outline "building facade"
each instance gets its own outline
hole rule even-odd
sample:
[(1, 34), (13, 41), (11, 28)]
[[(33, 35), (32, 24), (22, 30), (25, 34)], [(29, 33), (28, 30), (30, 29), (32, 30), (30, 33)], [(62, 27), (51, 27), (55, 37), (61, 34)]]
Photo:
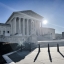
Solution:
[(0, 23), (0, 36), (10, 36), (10, 32), (11, 26), (8, 24)]
[(46, 35), (50, 37), (51, 39), (55, 39), (55, 29), (51, 28), (42, 27), (41, 30), (41, 35)]
[[(14, 37), (15, 36), (27, 37), (27, 38), (30, 37), (30, 36), (35, 35), (37, 37), (38, 35), (41, 35), (46, 32), (46, 33), (51, 31), (51, 34), (53, 34), (52, 38), (53, 37), (52, 39), (54, 39), (55, 36), (54, 35), (55, 35), (55, 30), (53, 30), (51, 29), (49, 30), (48, 28), (45, 28), (43, 29), (42, 27), (40, 27), (40, 23), (42, 22), (43, 17), (38, 14), (34, 12), (32, 10), (25, 10), (25, 11), (13, 12), (12, 14), (6, 22), (5, 24), (3, 24), (2, 25), (0, 24), (0, 27), (4, 27), (0, 29), (2, 31), (2, 34), (0, 35), (11, 36)], [(48, 29), (48, 31), (46, 31)], [(34, 39), (34, 37), (32, 37)], [(42, 29), (41, 28), (42, 28)], [(41, 29), (41, 30), (40, 29)]]
[(10, 34), (13, 35), (18, 34), (27, 35), (36, 34), (36, 30), (38, 32), (40, 30), (38, 30), (40, 27), (40, 23), (42, 20), (44, 18), (34, 12), (30, 10), (28, 11), (16, 12), (12, 14), (10, 18), (7, 20), (6, 24), (10, 24), (11, 26), (11, 30)]

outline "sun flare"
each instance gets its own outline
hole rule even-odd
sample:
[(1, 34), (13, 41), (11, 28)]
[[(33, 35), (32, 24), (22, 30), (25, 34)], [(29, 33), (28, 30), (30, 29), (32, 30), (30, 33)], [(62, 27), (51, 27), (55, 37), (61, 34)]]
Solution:
[(42, 23), (45, 25), (48, 23), (47, 20), (44, 20)]

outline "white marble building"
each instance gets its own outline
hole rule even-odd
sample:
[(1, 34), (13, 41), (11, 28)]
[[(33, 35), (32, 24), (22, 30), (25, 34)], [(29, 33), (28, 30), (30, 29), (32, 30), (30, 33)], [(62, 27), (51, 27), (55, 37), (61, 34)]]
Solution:
[(10, 33), (11, 35), (20, 34), (28, 36), (34, 33), (35, 35), (37, 30), (38, 33), (40, 31), (38, 30), (40, 27), (40, 22), (42, 21), (43, 17), (30, 10), (28, 10), (26, 11), (13, 12), (9, 19), (6, 21), (6, 24), (10, 24), (11, 26), (11, 32)]
[(47, 35), (51, 37), (49, 38), (55, 39), (55, 29), (51, 28), (42, 27), (41, 30), (41, 35)]
[(10, 36), (10, 33), (11, 25), (3, 23), (0, 23), (0, 36)]
[[(14, 38), (18, 36), (19, 38), (19, 36), (25, 38), (22, 40), (26, 40), (26, 38), (29, 39), (27, 38), (31, 38), (30, 37), (35, 40), (36, 38), (37, 40), (37, 36), (42, 35), (43, 31), (41, 28), (43, 27), (40, 27), (40, 23), (42, 22), (43, 17), (36, 13), (31, 10), (27, 10), (23, 11), (13, 12), (4, 25), (2, 22), (0, 25), (0, 35), (4, 35), (9, 37), (7, 38), (12, 37), (13, 38), (14, 36)], [(55, 30), (51, 31), (53, 30), (51, 29), (48, 31), (53, 34), (54, 35), (55, 35)], [(56, 37), (54, 36), (52, 36), (52, 40), (53, 39)], [(45, 30), (44, 28), (44, 31), (45, 33), (48, 28)], [(32, 36), (33, 36), (35, 37), (31, 37)], [(6, 36), (5, 39), (6, 41)], [(41, 29), (41, 30), (40, 31), (40, 29)], [(9, 39), (8, 38), (8, 40), (9, 40)]]

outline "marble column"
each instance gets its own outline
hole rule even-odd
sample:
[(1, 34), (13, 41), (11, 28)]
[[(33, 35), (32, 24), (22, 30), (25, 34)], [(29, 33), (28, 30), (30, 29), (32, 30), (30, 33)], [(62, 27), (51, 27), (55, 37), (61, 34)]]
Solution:
[(21, 34), (21, 18), (19, 18), (19, 32), (17, 33)]
[(12, 34), (12, 20), (11, 22), (11, 36)]
[(23, 35), (25, 35), (25, 19), (23, 17)]
[(29, 35), (29, 31), (28, 22), (28, 18), (27, 20), (27, 35)]
[(31, 34), (34, 34), (34, 21), (32, 19), (31, 21), (32, 25), (31, 23), (32, 27), (31, 25), (32, 29), (31, 33), (32, 32)]
[(21, 18), (21, 33), (23, 36), (23, 18)]
[(14, 28), (14, 24), (13, 26), (14, 22), (13, 24), (14, 20), (13, 18), (11, 21), (11, 33), (13, 36), (14, 33), (14, 29), (13, 31)]
[(31, 19), (28, 19), (28, 34), (31, 35), (32, 31), (32, 23), (31, 25), (32, 21)]
[(34, 21), (35, 23), (35, 35), (36, 33), (36, 21)]
[(15, 23), (14, 27), (15, 29), (14, 30), (15, 32), (13, 33), (16, 33), (16, 16), (14, 19), (14, 25)]

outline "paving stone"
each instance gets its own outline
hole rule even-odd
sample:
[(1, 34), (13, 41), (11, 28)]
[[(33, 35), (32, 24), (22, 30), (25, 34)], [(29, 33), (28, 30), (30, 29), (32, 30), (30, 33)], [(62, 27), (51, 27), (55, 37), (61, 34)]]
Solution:
[[(50, 47), (50, 52), (52, 60), (52, 62), (50, 62), (48, 51), (48, 48), (41, 48), (41, 51), (38, 56), (36, 60), (35, 59), (35, 63), (34, 60), (38, 52), (38, 48), (33, 51), (27, 55), (26, 54), (25, 58), (15, 63), (18, 64), (64, 64), (64, 59), (58, 51), (57, 53), (57, 47)], [(60, 51), (64, 56), (64, 47), (60, 47)], [(19, 55), (20, 55), (20, 54), (19, 53)]]

